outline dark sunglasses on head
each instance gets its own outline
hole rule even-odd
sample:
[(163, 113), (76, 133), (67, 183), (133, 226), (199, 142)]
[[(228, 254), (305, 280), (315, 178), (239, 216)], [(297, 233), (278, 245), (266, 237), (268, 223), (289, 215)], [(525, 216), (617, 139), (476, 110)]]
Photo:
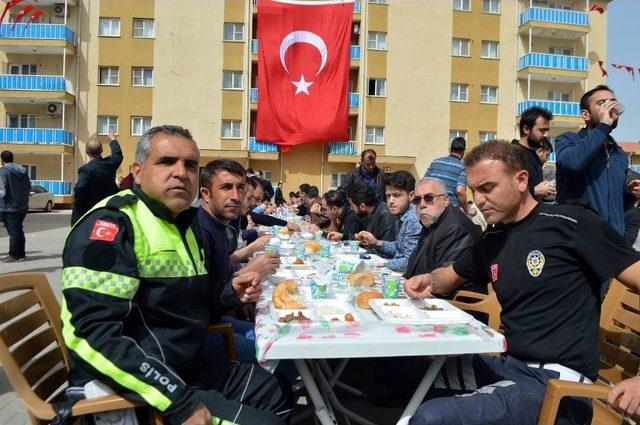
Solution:
[(445, 194), (434, 194), (428, 193), (430, 194), (425, 194), (421, 196), (416, 196), (412, 199), (412, 203), (415, 205), (419, 205), (421, 201), (422, 200), (423, 200), (428, 204), (430, 204), (434, 202), (437, 197), (444, 196), (448, 196)]

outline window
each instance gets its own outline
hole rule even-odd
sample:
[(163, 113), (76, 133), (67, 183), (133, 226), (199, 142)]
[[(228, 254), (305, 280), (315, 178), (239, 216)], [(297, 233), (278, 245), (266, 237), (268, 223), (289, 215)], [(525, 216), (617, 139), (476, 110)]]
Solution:
[(553, 91), (549, 91), (548, 94), (548, 100), (553, 101), (571, 102), (571, 94), (567, 92)]
[(548, 7), (553, 9), (568, 10), (572, 10), (572, 6), (570, 4), (560, 3), (550, 3)]
[(485, 103), (496, 104), (497, 102), (497, 97), (498, 87), (492, 86), (483, 86), (485, 85), (481, 86), (481, 96), (480, 103)]
[(467, 137), (467, 131), (465, 130), (450, 130), (449, 137), (449, 144), (457, 137), (463, 137), (466, 141)]
[(118, 116), (98, 116), (98, 135), (107, 135), (111, 132), (118, 134)]
[(551, 54), (558, 55), (572, 56), (573, 54), (573, 50), (572, 48), (562, 47), (549, 47), (548, 51), (550, 55)]
[(132, 86), (144, 86), (148, 87), (153, 86), (153, 68), (145, 68), (134, 67), (132, 70)]
[(334, 190), (338, 188), (346, 177), (348, 173), (332, 173), (331, 180), (331, 185), (330, 190)]
[(451, 95), (450, 100), (455, 101), (468, 102), (468, 84), (464, 84), (452, 83), (451, 86)]
[(7, 114), (7, 127), (12, 128), (36, 128), (36, 116), (31, 114), (27, 115), (21, 114)]
[(37, 65), (33, 64), (8, 64), (8, 73), (15, 75), (37, 75)]
[(133, 38), (154, 38), (155, 34), (154, 27), (154, 19), (141, 19), (133, 18)]
[[(37, 165), (23, 164), (21, 164), (28, 172), (30, 180), (38, 180), (37, 175)], [(42, 193), (37, 188), (43, 189), (39, 186), (32, 186), (32, 187), (31, 191), (35, 191), (37, 193)]]
[(99, 85), (119, 85), (119, 67), (99, 67)]
[(471, 0), (453, 0), (453, 10), (460, 11), (471, 11)]
[(466, 39), (452, 38), (452, 56), (463, 56), (467, 57), (470, 56), (470, 39)]
[(497, 59), (499, 58), (499, 43), (496, 41), (492, 41), (482, 40), (482, 58)]
[(380, 4), (388, 4), (388, 0), (369, 0), (369, 3)]
[(479, 131), (479, 143), (484, 143), (491, 140), (496, 140), (497, 136), (496, 132)]
[(242, 121), (222, 120), (222, 138), (241, 138), (241, 130), (240, 126)]
[(226, 22), (228, 23), (224, 23), (224, 27), (223, 40), (226, 41), (244, 41), (244, 24), (240, 23), (230, 23)]
[(499, 14), (500, 12), (500, 0), (483, 0), (483, 12), (486, 13)]
[(140, 136), (144, 134), (151, 126), (151, 117), (137, 117), (133, 116), (131, 119), (131, 135)]
[(367, 95), (372, 96), (386, 96), (386, 79), (369, 78), (368, 90)]
[(99, 18), (99, 36), (117, 37), (121, 36), (120, 35), (120, 18)]
[(263, 174), (263, 179), (267, 181), (272, 182), (272, 179), (273, 175), (272, 171), (268, 170), (261, 170)]
[(383, 32), (372, 32), (371, 30), (368, 34), (368, 48), (376, 50), (387, 50), (387, 33)]
[(243, 75), (242, 71), (223, 71), (223, 89), (242, 89), (242, 77)]
[(384, 145), (384, 127), (370, 127), (366, 127), (366, 131), (365, 144), (377, 144)]

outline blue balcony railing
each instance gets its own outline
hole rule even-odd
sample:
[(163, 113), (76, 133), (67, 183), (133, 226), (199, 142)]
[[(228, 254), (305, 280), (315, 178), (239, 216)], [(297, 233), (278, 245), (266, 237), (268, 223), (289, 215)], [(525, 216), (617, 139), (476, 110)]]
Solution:
[(360, 46), (356, 45), (351, 45), (350, 48), (350, 59), (354, 61), (360, 60), (361, 56), (361, 51)]
[(354, 13), (361, 13), (361, 7), (360, 0), (355, 0), (354, 9)]
[(68, 181), (54, 180), (31, 180), (31, 184), (34, 185), (41, 186), (53, 194), (59, 196), (64, 196), (72, 194), (72, 182)]
[(523, 111), (531, 107), (536, 106), (545, 108), (552, 112), (555, 115), (571, 116), (580, 117), (580, 104), (577, 102), (567, 102), (543, 100), (527, 100), (522, 102), (518, 103), (518, 115), (521, 115)]
[(519, 24), (523, 25), (530, 21), (539, 21), (580, 26), (589, 26), (589, 13), (576, 11), (546, 8), (533, 7), (526, 10), (521, 14)]
[(547, 162), (551, 163), (555, 163), (556, 161), (556, 153), (554, 150), (549, 156), (547, 160)]
[(22, 90), (45, 91), (63, 91), (72, 92), (70, 81), (61, 76), (41, 75), (22, 75), (4, 74), (0, 76), (0, 90)]
[(349, 93), (349, 107), (352, 108), (358, 108), (359, 106), (359, 94), (357, 93)]
[(334, 142), (329, 145), (329, 154), (342, 155), (357, 155), (356, 142), (351, 140), (350, 142)]
[(17, 39), (30, 39), (53, 40), (67, 40), (70, 44), (75, 44), (75, 33), (67, 26), (60, 24), (32, 24), (27, 25), (25, 24), (16, 24), (14, 28), (12, 29), (13, 24), (0, 24), (0, 38)]
[(278, 152), (278, 145), (271, 143), (256, 141), (254, 137), (249, 137), (249, 152)]
[(253, 103), (257, 103), (258, 99), (258, 88), (251, 88), (250, 95), (250, 102)]
[(0, 128), (0, 143), (27, 144), (59, 145), (72, 146), (73, 144), (73, 133), (62, 129), (36, 128)]
[(519, 59), (519, 69), (523, 69), (527, 67), (538, 67), (545, 68), (588, 72), (588, 57), (558, 55), (542, 53), (529, 53)]
[(256, 39), (252, 39), (251, 42), (251, 54), (256, 55), (258, 54), (258, 40)]

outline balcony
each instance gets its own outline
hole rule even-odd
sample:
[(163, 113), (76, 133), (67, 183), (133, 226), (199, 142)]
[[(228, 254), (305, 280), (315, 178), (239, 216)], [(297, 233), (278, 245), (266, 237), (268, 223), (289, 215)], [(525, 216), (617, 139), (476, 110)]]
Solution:
[(258, 40), (256, 39), (252, 39), (251, 42), (251, 54), (253, 55), (257, 55), (258, 53)]
[(357, 141), (350, 141), (348, 142), (334, 142), (330, 144), (328, 149), (328, 153), (332, 155), (358, 155), (357, 148)]
[(251, 88), (250, 95), (250, 103), (257, 103), (258, 99), (258, 88)]
[(4, 74), (0, 76), (0, 101), (7, 103), (46, 103), (54, 101), (58, 102), (63, 101), (69, 104), (73, 103), (74, 91), (72, 82), (62, 76), (50, 75), (20, 75)]
[(349, 93), (349, 108), (358, 108), (359, 106), (359, 93), (351, 92), (353, 93)]
[(41, 186), (56, 196), (70, 196), (72, 193), (72, 182), (68, 181), (54, 180), (31, 180), (31, 184), (35, 186)]
[(27, 24), (18, 24), (12, 29), (13, 24), (0, 24), (0, 47), (5, 53), (26, 54), (60, 54), (63, 48), (67, 48), (67, 54), (74, 54), (76, 36), (69, 26), (58, 24), (30, 24), (27, 28)]
[(520, 16), (519, 25), (521, 34), (527, 34), (530, 28), (532, 35), (550, 38), (563, 39), (576, 39), (588, 33), (590, 29), (589, 26), (589, 16), (587, 12), (546, 8), (534, 7), (525, 10)]
[(273, 143), (261, 142), (256, 140), (255, 137), (249, 137), (249, 152), (264, 152), (269, 153), (278, 152), (278, 145)]
[(526, 78), (529, 74), (533, 80), (561, 82), (564, 83), (574, 83), (582, 81), (588, 77), (588, 73), (589, 65), (587, 57), (579, 56), (574, 56), (558, 55), (542, 53), (529, 53), (519, 59), (518, 78)]
[(581, 114), (580, 106), (579, 102), (567, 102), (531, 99), (518, 103), (518, 115), (520, 116), (524, 110), (534, 106), (545, 108), (552, 112), (554, 116), (553, 123), (555, 126), (566, 127), (573, 127), (580, 126), (584, 124)]
[(0, 128), (0, 143), (39, 145), (50, 145), (73, 146), (74, 134), (68, 131), (61, 129), (39, 128)]
[(361, 1), (359, 0), (355, 0), (354, 9), (354, 13), (360, 14), (361, 12)]

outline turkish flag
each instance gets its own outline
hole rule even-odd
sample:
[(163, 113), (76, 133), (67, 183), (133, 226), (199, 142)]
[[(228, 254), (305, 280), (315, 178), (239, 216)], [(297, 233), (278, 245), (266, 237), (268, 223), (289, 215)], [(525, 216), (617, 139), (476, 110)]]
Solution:
[(354, 1), (303, 2), (292, 0), (258, 0), (258, 101), (256, 139), (285, 146), (348, 140), (348, 95), (351, 28)]

